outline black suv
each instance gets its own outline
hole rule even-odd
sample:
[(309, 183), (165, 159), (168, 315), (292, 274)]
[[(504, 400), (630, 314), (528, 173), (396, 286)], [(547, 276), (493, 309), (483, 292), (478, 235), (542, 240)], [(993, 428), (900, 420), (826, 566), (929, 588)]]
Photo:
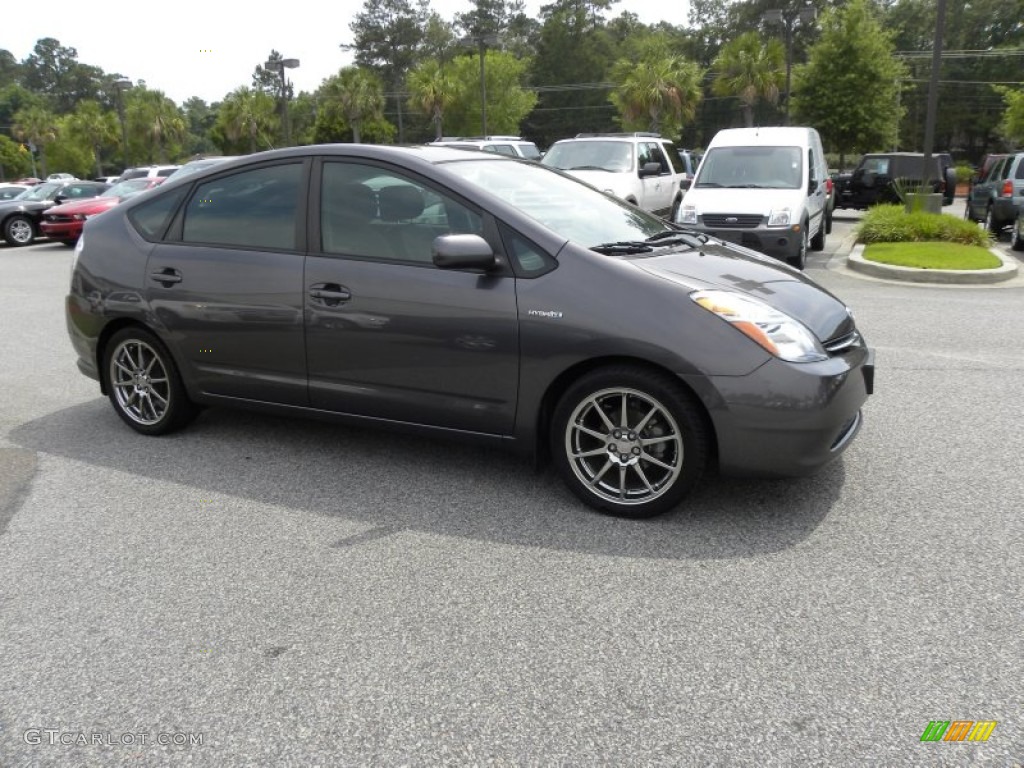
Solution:
[[(902, 202), (895, 183), (897, 181), (906, 187), (918, 187), (921, 183), (924, 155), (920, 153), (892, 152), (867, 154), (863, 157), (855, 170), (850, 173), (840, 173), (834, 177), (836, 202), (835, 208), (866, 209), (877, 204)], [(931, 181), (931, 192), (943, 193), (943, 205), (952, 204), (956, 183), (955, 170), (950, 166), (946, 167), (940, 154), (931, 157), (932, 169), (929, 174)]]
[(995, 234), (1005, 227), (1014, 223), (1019, 212), (1024, 211), (1024, 150), (1010, 154), (996, 157), (980, 180), (973, 183), (969, 192), (965, 209), (965, 216), (968, 220), (984, 222), (986, 229)]

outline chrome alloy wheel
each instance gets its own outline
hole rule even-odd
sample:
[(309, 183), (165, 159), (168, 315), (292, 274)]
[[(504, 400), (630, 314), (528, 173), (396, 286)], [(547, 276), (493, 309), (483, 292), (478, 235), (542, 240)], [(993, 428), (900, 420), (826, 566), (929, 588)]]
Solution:
[(672, 488), (682, 469), (684, 451), (682, 434), (670, 411), (658, 400), (638, 389), (614, 388), (597, 391), (579, 403), (566, 424), (564, 444), (567, 458), (574, 474), (592, 492), (600, 498), (619, 504), (632, 505), (650, 502)]
[(155, 425), (165, 417), (170, 403), (170, 381), (163, 362), (155, 349), (148, 344), (137, 339), (126, 339), (119, 344), (110, 356), (109, 379), (118, 406), (124, 414), (137, 423), (146, 426)]

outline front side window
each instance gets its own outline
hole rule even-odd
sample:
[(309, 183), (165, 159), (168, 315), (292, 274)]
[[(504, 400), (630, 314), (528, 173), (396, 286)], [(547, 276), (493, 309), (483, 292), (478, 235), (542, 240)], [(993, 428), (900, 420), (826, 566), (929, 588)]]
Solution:
[(434, 238), (448, 234), (482, 234), (483, 226), (480, 214), (452, 198), (403, 175), (387, 169), (356, 163), (327, 162), (323, 167), (320, 216), (321, 250), (326, 253), (389, 261), (397, 261), (432, 265)]
[(669, 173), (669, 168), (668, 163), (660, 147), (655, 143), (642, 143), (639, 148), (638, 166), (641, 168), (648, 163), (658, 163), (662, 175)]
[(192, 195), (186, 206), (182, 240), (186, 242), (260, 248), (271, 250), (290, 250), (295, 248), (298, 203), (302, 177), (302, 166), (298, 162), (244, 171), (201, 184)]

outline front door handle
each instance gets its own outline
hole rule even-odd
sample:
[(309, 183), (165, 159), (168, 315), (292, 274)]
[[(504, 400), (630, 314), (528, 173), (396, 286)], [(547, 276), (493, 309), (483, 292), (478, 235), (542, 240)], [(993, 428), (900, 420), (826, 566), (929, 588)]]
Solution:
[(178, 270), (168, 267), (160, 271), (154, 272), (149, 275), (152, 280), (166, 284), (180, 283), (183, 278)]
[(323, 283), (310, 286), (309, 294), (311, 298), (318, 300), (329, 306), (337, 306), (337, 304), (351, 299), (351, 294), (348, 289), (338, 284), (330, 283)]

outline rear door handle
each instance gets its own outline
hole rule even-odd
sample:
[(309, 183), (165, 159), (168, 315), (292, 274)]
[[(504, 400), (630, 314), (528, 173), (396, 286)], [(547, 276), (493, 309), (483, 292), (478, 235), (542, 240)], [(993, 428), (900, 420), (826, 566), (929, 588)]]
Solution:
[(351, 294), (349, 290), (340, 285), (331, 283), (323, 283), (311, 286), (309, 292), (310, 297), (318, 300), (324, 303), (328, 306), (335, 306), (340, 302), (351, 300)]
[(163, 270), (151, 273), (150, 278), (155, 281), (167, 284), (180, 283), (183, 278), (178, 270), (171, 268), (164, 268)]

